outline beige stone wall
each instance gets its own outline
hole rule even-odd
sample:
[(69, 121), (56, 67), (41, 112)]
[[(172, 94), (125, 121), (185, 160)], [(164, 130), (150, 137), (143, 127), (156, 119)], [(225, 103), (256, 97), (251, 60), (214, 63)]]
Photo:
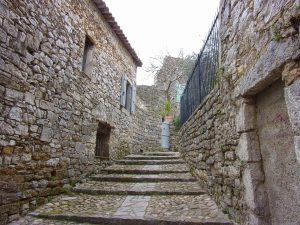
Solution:
[(145, 152), (148, 151), (161, 151), (161, 124), (160, 107), (162, 103), (162, 98), (163, 92), (157, 89), (153, 86), (144, 86), (140, 85), (142, 86), (137, 86), (137, 101), (135, 117), (134, 123), (134, 131), (133, 138), (134, 136), (133, 145), (133, 152), (139, 153), (141, 150)]
[[(35, 0), (15, 1), (5, 0), (0, 2), (0, 113), (0, 223), (3, 224), (27, 212), (46, 200), (47, 196), (59, 193), (62, 186), (80, 178), (93, 171), (95, 142), (98, 121), (104, 121), (115, 127), (112, 132), (110, 142), (110, 158), (120, 157), (130, 150), (132, 139), (133, 116), (127, 111), (120, 107), (121, 76), (125, 74), (135, 83), (136, 66), (127, 51), (105, 21), (92, 1), (66, 0)], [(91, 74), (86, 74), (81, 71), (81, 67), (85, 38), (87, 33), (95, 44), (93, 65)]]
[[(233, 219), (242, 224), (256, 225), (283, 224), (297, 224), (297, 218), (291, 209), (289, 219), (276, 222), (277, 215), (270, 200), (265, 176), (264, 159), (260, 143), (261, 139), (257, 132), (259, 127), (256, 120), (257, 106), (255, 100), (257, 95), (279, 79), (285, 80), (284, 97), (289, 121), (292, 131), (288, 134), (293, 144), (291, 148), (292, 167), (296, 169), (299, 162), (299, 126), (300, 122), (299, 111), (300, 100), (299, 95), (300, 86), (299, 73), (300, 44), (299, 31), (299, 22), (300, 14), (299, 1), (252, 1), (223, 0), (220, 4), (220, 39), (221, 47), (220, 68), (218, 76), (219, 83), (207, 97), (181, 129), (181, 152), (203, 184), (208, 187), (209, 191), (221, 206)], [(295, 177), (300, 179), (299, 174), (293, 173)], [(299, 192), (292, 201), (297, 201)], [(289, 168), (283, 162), (282, 168)]]

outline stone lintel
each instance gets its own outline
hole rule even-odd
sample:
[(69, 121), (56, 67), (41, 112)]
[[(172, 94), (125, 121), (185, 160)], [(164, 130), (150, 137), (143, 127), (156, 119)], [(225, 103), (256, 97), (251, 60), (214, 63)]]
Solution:
[(276, 80), (281, 77), (283, 68), (286, 62), (296, 59), (300, 56), (300, 39), (290, 38), (283, 42), (278, 42), (274, 41), (270, 42), (267, 48), (265, 53), (259, 58), (253, 68), (243, 77), (238, 85), (235, 90), (235, 97), (244, 96), (251, 96), (257, 94), (267, 86), (272, 83)]

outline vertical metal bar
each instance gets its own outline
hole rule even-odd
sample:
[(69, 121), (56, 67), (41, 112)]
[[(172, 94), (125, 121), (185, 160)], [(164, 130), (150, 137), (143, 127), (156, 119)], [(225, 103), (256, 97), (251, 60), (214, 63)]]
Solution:
[(207, 36), (206, 40), (198, 57), (193, 71), (188, 80), (180, 102), (181, 124), (184, 124), (194, 111), (201, 103), (206, 96), (213, 89), (215, 82), (215, 76), (217, 71), (218, 65), (219, 46), (218, 37), (219, 33), (218, 32), (219, 27), (218, 18), (218, 13), (214, 20)]

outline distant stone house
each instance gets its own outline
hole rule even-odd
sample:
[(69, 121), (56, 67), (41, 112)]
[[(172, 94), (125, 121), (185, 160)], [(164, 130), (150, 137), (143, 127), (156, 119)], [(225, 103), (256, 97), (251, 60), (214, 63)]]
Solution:
[(95, 158), (108, 159), (121, 157), (131, 148), (133, 123), (135, 107), (135, 90), (136, 68), (143, 65), (102, 0), (89, 0), (85, 1), (75, 0), (33, 0), (17, 1), (3, 0), (0, 4), (0, 156), (0, 224), (4, 224), (27, 212), (46, 200), (47, 196), (59, 193), (62, 186), (80, 179), (95, 169)]
[[(133, 150), (137, 152), (141, 150), (146, 151), (154, 151), (161, 150), (161, 134), (162, 130), (161, 128), (162, 120), (161, 111), (166, 101), (166, 95), (167, 89), (169, 94), (172, 107), (172, 114), (174, 117), (179, 115), (179, 105), (181, 92), (193, 67), (194, 61), (187, 58), (179, 58), (168, 56), (166, 56), (162, 62), (161, 68), (155, 73), (155, 82), (153, 86), (141, 85), (137, 86), (137, 105), (135, 124), (133, 145)], [(178, 145), (177, 140), (177, 133), (172, 123), (170, 123), (170, 133), (171, 131), (170, 142), (171, 146), (170, 150), (176, 150)], [(169, 89), (166, 85), (170, 85)]]

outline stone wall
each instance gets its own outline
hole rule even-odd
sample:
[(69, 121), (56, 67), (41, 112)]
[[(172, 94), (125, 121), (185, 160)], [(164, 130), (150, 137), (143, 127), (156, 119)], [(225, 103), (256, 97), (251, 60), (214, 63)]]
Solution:
[[(47, 200), (47, 196), (56, 194), (65, 190), (61, 188), (64, 184), (72, 183), (93, 171), (95, 163), (95, 143), (98, 121), (103, 121), (114, 127), (110, 140), (110, 158), (117, 158), (129, 152), (132, 142), (133, 116), (126, 110), (120, 107), (121, 76), (125, 74), (135, 84), (136, 65), (131, 56), (106, 22), (92, 1), (66, 0), (32, 0), (18, 1), (2, 0), (0, 6), (0, 105), (0, 223), (4, 224), (27, 212)], [(91, 74), (86, 74), (81, 71), (82, 58), (86, 33), (94, 43), (94, 60)]]
[[(228, 92), (229, 86), (223, 85), (219, 85), (207, 96), (203, 102), (185, 124), (180, 128), (180, 152), (190, 166), (192, 171), (196, 176), (202, 185), (208, 188), (209, 193), (213, 195), (217, 203), (222, 207), (224, 211), (228, 213), (238, 221), (240, 217), (239, 212), (242, 206), (241, 197), (241, 169), (242, 163), (236, 156), (235, 149), (237, 145), (239, 136), (233, 128), (235, 124), (235, 118), (234, 113), (235, 109), (232, 101), (230, 101)], [(225, 84), (225, 82), (219, 82)]]
[[(279, 215), (273, 207), (279, 203), (272, 199), (272, 189), (282, 187), (269, 187), (266, 177), (266, 171), (270, 170), (266, 165), (262, 147), (260, 143), (264, 142), (264, 136), (257, 130), (262, 128), (256, 124), (257, 108), (256, 96), (265, 90), (277, 80), (281, 79), (285, 82), (284, 93), (285, 105), (292, 131), (287, 133), (294, 143), (289, 153), (290, 161), (293, 168), (297, 168), (299, 163), (299, 126), (300, 122), (299, 111), (300, 100), (299, 96), (300, 84), (299, 76), (300, 72), (300, 48), (299, 27), (300, 15), (299, 1), (292, 0), (286, 1), (249, 1), (222, 0), (220, 4), (220, 27), (221, 59), (218, 77), (219, 83), (180, 130), (181, 142), (181, 152), (200, 180), (209, 190), (217, 202), (233, 219), (242, 224), (281, 225), (296, 225), (300, 218), (294, 213), (296, 209), (287, 209), (286, 214), (279, 219)], [(299, 171), (297, 172), (287, 169), (285, 172), (286, 176), (290, 176), (285, 183), (292, 182), (295, 178), (300, 179)], [(295, 189), (290, 205), (298, 204), (300, 196), (299, 191)], [(280, 169), (291, 168), (290, 166), (281, 165)], [(289, 194), (283, 192), (287, 198)]]
[(135, 118), (133, 150), (134, 152), (147, 151), (157, 151), (161, 150), (161, 124), (160, 107), (162, 103), (162, 92), (153, 86), (148, 86), (139, 85), (137, 88), (137, 101)]

